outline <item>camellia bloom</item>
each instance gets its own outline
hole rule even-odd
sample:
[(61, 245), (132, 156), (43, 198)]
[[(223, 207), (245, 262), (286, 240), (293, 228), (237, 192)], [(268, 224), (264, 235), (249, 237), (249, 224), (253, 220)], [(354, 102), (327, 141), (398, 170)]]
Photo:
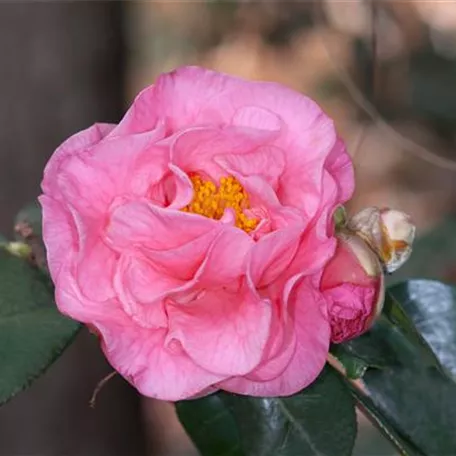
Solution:
[(337, 301), (352, 299), (351, 291), (344, 289), (339, 300), (337, 288), (321, 282), (325, 267), (334, 256), (337, 245), (332, 218), (336, 208), (351, 197), (354, 186), (353, 166), (332, 122), (313, 101), (278, 84), (246, 81), (197, 67), (187, 67), (159, 77), (155, 84), (141, 93), (118, 125), (98, 124), (71, 137), (56, 150), (45, 169), (41, 200), (49, 267), (56, 289), (56, 302), (63, 313), (86, 324), (99, 335), (103, 349), (111, 364), (144, 395), (169, 400), (179, 400), (221, 389), (248, 395), (280, 396), (293, 394), (311, 383), (321, 371), (327, 357)]

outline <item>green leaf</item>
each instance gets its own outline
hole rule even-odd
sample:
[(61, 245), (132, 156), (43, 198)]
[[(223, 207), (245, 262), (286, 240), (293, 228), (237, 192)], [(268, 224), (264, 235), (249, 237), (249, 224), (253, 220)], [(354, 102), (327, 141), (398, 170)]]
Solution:
[(384, 337), (384, 332), (385, 328), (390, 326), (386, 317), (380, 316), (372, 329), (361, 336), (343, 343), (331, 346), (331, 353), (346, 367), (351, 363), (356, 363), (361, 362), (369, 367), (380, 368), (384, 368), (390, 365), (398, 362), (398, 357), (395, 350)]
[[(421, 328), (428, 328), (428, 340), (433, 332), (432, 327), (438, 332), (437, 322), (439, 318), (448, 319), (448, 310), (454, 308), (454, 294), (452, 288), (441, 284), (411, 281), (396, 286), (391, 290), (394, 296), (404, 301), (410, 317), (402, 308), (396, 299), (390, 294), (380, 324), (376, 324), (371, 332), (396, 354), (396, 361), (379, 369), (370, 369), (364, 374), (363, 381), (375, 410), (382, 415), (387, 426), (394, 428), (396, 433), (425, 455), (434, 455), (438, 456), (456, 454), (456, 434), (453, 429), (456, 418), (456, 384), (447, 376), (435, 354), (415, 327), (411, 317), (420, 318)], [(426, 303), (430, 304), (434, 301), (435, 312), (426, 313)], [(456, 328), (450, 324), (446, 328), (452, 335)], [(425, 323), (426, 315), (431, 315), (434, 320)], [(439, 314), (438, 308), (447, 310)], [(446, 334), (444, 340), (452, 340)]]
[(355, 398), (360, 409), (370, 420), (381, 433), (385, 437), (399, 450), (400, 454), (410, 456), (422, 456), (422, 453), (415, 447), (413, 443), (408, 440), (406, 436), (400, 434), (393, 425), (382, 413), (375, 405), (373, 401), (369, 397), (364, 394), (351, 383), (347, 382), (352, 391), (352, 393)]
[(390, 287), (390, 292), (402, 305), (405, 311), (413, 321), (415, 326), (435, 353), (441, 363), (452, 375), (456, 377), (456, 288), (436, 281), (428, 280), (413, 280)]
[(56, 308), (53, 302), (53, 293), (44, 274), (31, 266), (25, 261), (12, 255), (5, 251), (0, 249), (0, 404), (6, 401), (25, 388), (53, 362), (74, 337), (79, 327), (78, 324), (62, 316)]
[[(368, 332), (357, 338), (333, 347), (331, 351), (343, 364), (354, 363), (357, 359), (370, 367), (382, 369), (395, 365), (420, 366), (434, 367), (441, 369), (441, 365), (436, 355), (431, 349), (425, 339), (416, 328), (412, 319), (404, 310), (392, 293), (388, 291), (385, 297), (385, 301), (382, 313), (374, 325)], [(393, 287), (396, 293), (399, 288)]]
[(220, 392), (202, 399), (180, 402), (176, 404), (178, 415), (183, 425), (203, 456), (300, 456), (313, 455), (338, 456), (351, 455), (356, 435), (356, 418), (353, 400), (347, 387), (332, 368), (327, 366), (316, 381), (309, 387), (294, 396), (283, 398), (256, 398)]
[(332, 345), (330, 349), (331, 354), (342, 364), (346, 372), (346, 376), (350, 379), (358, 379), (362, 377), (366, 371), (369, 366), (367, 362), (361, 359), (347, 351), (340, 343), (336, 345)]
[(183, 401), (176, 403), (176, 408), (180, 421), (184, 425), (187, 432), (203, 456), (246, 456), (241, 444), (239, 430), (234, 416), (229, 410), (224, 401), (226, 394), (221, 392), (200, 399), (188, 401)]

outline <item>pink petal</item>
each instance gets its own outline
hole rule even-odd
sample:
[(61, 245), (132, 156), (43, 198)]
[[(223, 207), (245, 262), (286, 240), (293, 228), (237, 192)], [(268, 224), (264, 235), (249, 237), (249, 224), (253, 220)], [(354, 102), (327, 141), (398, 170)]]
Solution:
[(344, 283), (344, 284), (328, 290), (323, 294), (328, 302), (328, 310), (330, 318), (332, 333), (331, 340), (335, 343), (339, 343), (361, 335), (369, 326), (375, 313), (375, 300), (377, 293), (377, 288), (373, 285), (369, 287), (361, 286), (350, 283)]
[(194, 194), (193, 186), (187, 174), (175, 165), (169, 164), (169, 168), (172, 174), (174, 183), (174, 190), (172, 194), (168, 196), (169, 203), (168, 208), (173, 209), (181, 209), (188, 205), (192, 201)]
[(183, 352), (178, 343), (173, 344), (167, 348), (164, 344), (166, 337), (166, 329), (148, 329), (142, 328), (129, 321), (125, 320), (124, 324), (106, 324), (102, 322), (93, 322), (102, 337), (102, 348), (107, 358), (114, 368), (130, 382), (143, 395), (161, 400), (174, 401), (186, 399), (195, 396), (222, 379), (224, 377), (212, 373), (198, 366)]
[[(209, 70), (196, 67), (184, 67), (176, 70), (171, 73), (162, 75), (157, 81), (155, 90), (148, 93), (149, 104), (153, 102), (165, 111), (170, 120), (170, 128), (174, 131), (188, 126), (213, 124), (218, 125), (231, 124), (253, 126), (266, 129), (275, 130), (281, 122), (277, 119), (278, 115), (283, 120), (283, 124), (296, 131), (301, 131), (309, 126), (320, 109), (313, 101), (298, 93), (279, 84), (266, 82), (248, 81)], [(198, 103), (193, 102), (198, 99)]]
[(278, 196), (282, 204), (299, 208), (309, 217), (314, 216), (320, 205), (321, 195), (323, 191), (323, 175), (326, 158), (333, 148), (336, 141), (336, 134), (333, 123), (326, 115), (320, 114), (315, 120), (314, 124), (308, 129), (301, 132), (299, 143), (287, 151), (287, 166), (281, 177)]
[(296, 253), (300, 243), (302, 228), (298, 226), (270, 233), (262, 237), (253, 248), (251, 254), (249, 262), (249, 273), (253, 282), (257, 288), (261, 288), (267, 285), (273, 281), (288, 268)]
[(170, 73), (164, 74), (157, 79), (156, 84), (145, 89), (135, 100), (131, 108), (113, 133), (118, 135), (155, 129), (158, 119), (167, 119), (167, 127), (169, 131), (174, 132), (190, 127), (212, 125), (218, 126), (227, 125), (239, 125), (274, 131), (286, 124), (285, 145), (290, 145), (293, 139), (297, 141), (302, 131), (307, 131), (322, 111), (312, 100), (286, 87), (276, 83), (249, 81), (198, 67), (182, 67)]
[(256, 382), (258, 381), (262, 382), (271, 380), (277, 377), (286, 369), (295, 353), (296, 347), (296, 335), (294, 329), (294, 323), (290, 318), (284, 319), (282, 313), (286, 308), (278, 310), (277, 306), (273, 306), (273, 311), (270, 335), (268, 342), (263, 353), (263, 359), (255, 369), (246, 375), (246, 379)]
[(224, 154), (245, 154), (272, 140), (275, 136), (271, 132), (259, 130), (238, 128), (234, 127), (227, 127), (223, 128), (191, 128), (180, 133), (176, 137), (171, 147), (171, 161), (187, 173), (196, 172), (210, 177), (215, 180), (217, 180), (227, 173), (213, 160), (216, 155)]
[(242, 377), (236, 377), (219, 383), (218, 386), (222, 389), (236, 393), (255, 396), (288, 396), (296, 393), (312, 383), (320, 373), (325, 364), (329, 349), (330, 329), (327, 318), (322, 312), (321, 308), (325, 306), (321, 296), (313, 287), (305, 282), (301, 282), (296, 288), (290, 308), (290, 315), (294, 322), (294, 330), (296, 334), (297, 343), (294, 355), (286, 369), (276, 378), (269, 381), (259, 382), (252, 381)]
[(258, 106), (250, 105), (252, 106), (243, 106), (236, 111), (232, 119), (232, 123), (237, 126), (241, 126), (269, 131), (274, 131), (278, 132), (285, 127), (281, 118), (278, 114), (268, 109), (262, 108)]
[(167, 317), (164, 308), (163, 298), (173, 290), (181, 286), (183, 282), (171, 276), (158, 271), (147, 260), (126, 255), (122, 255), (118, 263), (114, 281), (114, 285), (120, 301), (126, 313), (136, 322), (143, 327), (150, 327), (154, 328), (163, 327), (167, 327)]
[(214, 220), (193, 214), (157, 207), (147, 202), (141, 201), (131, 201), (116, 207), (112, 210), (111, 217), (105, 232), (106, 240), (113, 248), (121, 250), (128, 249), (133, 250), (138, 249), (165, 250), (177, 248), (201, 236), (218, 227), (220, 223)]
[(57, 306), (62, 313), (78, 321), (89, 324), (97, 319), (102, 319), (106, 321), (119, 322), (125, 320), (125, 314), (119, 303), (116, 299), (109, 299), (105, 301), (92, 301), (82, 294), (78, 284), (75, 279), (73, 268), (68, 262), (62, 269), (59, 275), (58, 279), (55, 283), (56, 287), (55, 297)]
[(325, 267), (321, 280), (321, 290), (327, 290), (342, 285), (346, 283), (350, 283), (364, 287), (370, 287), (378, 281), (378, 277), (370, 277), (363, 267), (358, 258), (350, 247), (345, 242), (338, 242), (334, 254)]
[(183, 281), (192, 279), (195, 275), (202, 264), (213, 241), (219, 234), (222, 226), (201, 235), (192, 240), (187, 243), (177, 247), (164, 250), (144, 250), (143, 253), (154, 265), (158, 269), (168, 274), (172, 274), (175, 278)]
[(160, 141), (164, 138), (166, 133), (163, 126), (159, 125), (156, 129), (140, 134), (130, 135), (126, 137), (109, 137), (95, 148), (91, 156), (91, 166), (98, 170), (105, 172), (116, 185), (116, 194), (124, 193), (145, 196), (151, 185), (160, 180), (168, 170), (169, 156), (169, 146)]
[(266, 343), (269, 335), (271, 316), (271, 307), (269, 301), (261, 300), (244, 285), (243, 290), (237, 290), (233, 293), (224, 292), (223, 289), (203, 292), (200, 298), (188, 305), (169, 305), (168, 310), (170, 326), (169, 340), (178, 340), (191, 358), (201, 367), (221, 375), (242, 375), (250, 371), (259, 364)]
[(90, 159), (87, 155), (83, 157), (75, 156), (70, 156), (63, 160), (60, 165), (59, 173), (54, 177), (55, 181), (51, 194), (60, 200), (70, 204), (82, 215), (96, 218), (101, 217), (109, 206), (115, 194), (115, 183), (105, 171), (95, 167), (90, 163)]
[(93, 145), (101, 141), (115, 126), (111, 124), (94, 124), (89, 128), (75, 134), (62, 143), (55, 151), (45, 167), (42, 188), (45, 193), (50, 193), (56, 175), (58, 174), (61, 162), (69, 156), (79, 155)]
[(47, 259), (48, 266), (53, 280), (57, 282), (59, 274), (64, 262), (68, 260), (78, 249), (77, 233), (71, 215), (62, 204), (46, 195), (42, 195), (38, 198), (42, 208), (43, 216), (43, 238), (46, 245)]
[(353, 163), (346, 150), (345, 145), (342, 140), (338, 138), (332, 150), (327, 158), (326, 167), (333, 177), (338, 187), (338, 200), (339, 204), (342, 204), (350, 199), (353, 195), (355, 184)]
[(215, 156), (214, 161), (222, 168), (226, 170), (227, 174), (241, 174), (245, 177), (255, 175), (260, 176), (265, 180), (275, 189), (278, 183), (278, 180), (285, 168), (285, 154), (280, 148), (273, 146), (261, 146), (252, 152), (243, 154), (233, 154), (233, 153)]
[(231, 285), (231, 282), (246, 274), (247, 257), (255, 243), (247, 233), (234, 227), (225, 227), (213, 242), (200, 269), (196, 274), (195, 279), (200, 286), (214, 288), (218, 286), (227, 285)]
[(104, 243), (99, 236), (91, 235), (88, 240), (84, 243), (83, 247), (79, 254), (79, 260), (76, 266), (75, 275), (82, 294), (92, 301), (104, 301), (114, 297), (115, 293), (113, 286), (113, 280), (117, 258), (117, 254), (107, 246)]
[(51, 189), (56, 198), (69, 202), (82, 214), (97, 217), (106, 211), (115, 197), (120, 194), (146, 196), (151, 186), (160, 180), (168, 170), (168, 148), (154, 144), (162, 135), (155, 131), (145, 134), (126, 137), (107, 138), (79, 156), (68, 155), (60, 161), (58, 173), (54, 177)]
[(167, 171), (160, 180), (150, 185), (146, 196), (148, 200), (157, 206), (172, 209), (181, 209), (188, 205), (192, 201), (194, 194), (193, 185), (188, 175), (181, 170), (176, 166), (171, 164), (167, 164)]

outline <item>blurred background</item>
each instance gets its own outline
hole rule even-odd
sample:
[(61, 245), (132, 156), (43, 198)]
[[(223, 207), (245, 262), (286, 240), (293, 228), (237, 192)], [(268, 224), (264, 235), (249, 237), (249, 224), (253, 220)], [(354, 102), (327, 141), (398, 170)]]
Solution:
[[(184, 64), (197, 64), (250, 79), (278, 81), (312, 97), (332, 116), (354, 160), (357, 176), (357, 192), (348, 209), (353, 212), (368, 205), (389, 206), (409, 212), (417, 223), (419, 238), (411, 261), (391, 281), (413, 276), (437, 278), (456, 283), (456, 24), (456, 1), (319, 0), (309, 1), (187, 1), (101, 2), (96, 1), (0, 2), (0, 233), (12, 235), (12, 221), (17, 210), (38, 195), (42, 169), (54, 149), (71, 134), (97, 121), (117, 122), (137, 92), (154, 81), (158, 74)], [(141, 399), (120, 377), (114, 377), (100, 392), (94, 410), (88, 404), (97, 383), (111, 372), (94, 339), (84, 331), (55, 365), (28, 390), (0, 409), (0, 455), (110, 455), (190, 456), (196, 454), (176, 420), (170, 404)], [(392, 448), (360, 417), (361, 430), (356, 449), (358, 456), (394, 455)]]

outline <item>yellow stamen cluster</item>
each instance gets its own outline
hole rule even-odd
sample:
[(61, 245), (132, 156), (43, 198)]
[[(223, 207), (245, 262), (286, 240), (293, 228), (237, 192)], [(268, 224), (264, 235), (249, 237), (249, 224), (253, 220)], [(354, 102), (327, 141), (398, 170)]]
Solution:
[(217, 220), (222, 218), (225, 209), (230, 208), (234, 211), (235, 217), (235, 225), (248, 233), (255, 229), (259, 222), (256, 218), (249, 218), (244, 214), (244, 210), (249, 209), (250, 205), (249, 198), (245, 190), (238, 180), (234, 176), (222, 177), (217, 187), (212, 181), (204, 180), (199, 175), (191, 175), (190, 178), (192, 182), (194, 190), (194, 197), (190, 204), (183, 208), (183, 211), (197, 214)]

